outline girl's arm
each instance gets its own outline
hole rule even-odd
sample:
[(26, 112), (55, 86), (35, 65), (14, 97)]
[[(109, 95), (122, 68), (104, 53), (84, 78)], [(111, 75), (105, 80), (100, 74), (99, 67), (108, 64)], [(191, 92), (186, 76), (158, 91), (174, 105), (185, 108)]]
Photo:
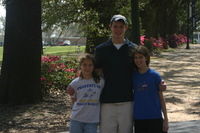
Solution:
[(167, 131), (169, 128), (168, 122), (168, 118), (166, 106), (165, 100), (163, 95), (162, 91), (160, 91), (158, 92), (161, 104), (162, 111), (164, 118), (163, 127), (163, 131)]
[(102, 76), (102, 69), (100, 68), (96, 68), (94, 69), (95, 73), (99, 76)]
[(71, 98), (72, 106), (73, 106), (77, 99), (72, 97)]
[(73, 106), (77, 99), (78, 98), (74, 98), (73, 96), (75, 93), (75, 92), (74, 88), (70, 85), (68, 85), (68, 88), (67, 86), (66, 91), (71, 97), (72, 106)]
[(70, 95), (71, 96), (73, 96), (75, 92), (75, 91), (69, 84), (66, 89), (66, 93)]
[(167, 86), (166, 81), (165, 83), (163, 79), (159, 85), (160, 92), (161, 90), (162, 92), (166, 90), (167, 88)]

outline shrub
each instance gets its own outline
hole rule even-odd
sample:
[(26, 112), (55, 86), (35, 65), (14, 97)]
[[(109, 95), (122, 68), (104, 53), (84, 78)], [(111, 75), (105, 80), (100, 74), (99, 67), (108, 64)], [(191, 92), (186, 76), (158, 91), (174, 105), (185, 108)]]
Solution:
[(157, 39), (152, 37), (148, 39), (149, 38), (145, 38), (145, 35), (144, 35), (140, 37), (141, 45), (143, 45), (147, 47), (150, 51), (152, 54), (156, 52), (158, 52), (162, 50), (165, 45), (166, 45), (168, 44), (161, 39), (163, 38), (159, 38), (157, 41)]
[(140, 41), (141, 44), (146, 46), (151, 52), (156, 51), (161, 51), (163, 49), (168, 49), (168, 47), (175, 48), (176, 48), (180, 45), (187, 43), (187, 37), (181, 34), (177, 35), (166, 35), (166, 37), (160, 37), (157, 39), (152, 37), (148, 38), (145, 38), (145, 35), (141, 36), (140, 39), (141, 43)]
[(167, 35), (166, 37), (169, 42), (169, 46), (172, 48), (176, 48), (180, 45), (188, 43), (187, 42), (187, 37), (181, 34), (177, 35), (176, 34), (174, 35)]
[(46, 95), (47, 95), (51, 89), (62, 90), (64, 90), (71, 81), (78, 76), (78, 66), (75, 58), (63, 58), (65, 57), (47, 55), (42, 57), (41, 70), (41, 76), (42, 90), (45, 96)]

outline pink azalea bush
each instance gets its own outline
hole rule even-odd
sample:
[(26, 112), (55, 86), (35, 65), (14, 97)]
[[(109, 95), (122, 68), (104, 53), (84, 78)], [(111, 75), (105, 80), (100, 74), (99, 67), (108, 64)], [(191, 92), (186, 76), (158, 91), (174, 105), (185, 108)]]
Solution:
[(177, 35), (168, 35), (165, 37), (160, 37), (157, 39), (152, 37), (148, 38), (147, 39), (145, 35), (144, 35), (140, 37), (140, 43), (141, 45), (145, 45), (151, 52), (154, 51), (162, 51), (164, 49), (168, 49), (168, 47), (175, 48), (176, 48), (180, 45), (188, 43), (187, 42), (187, 37), (181, 34)]
[(146, 36), (144, 35), (140, 37), (140, 43), (141, 45), (145, 45), (151, 52), (154, 51), (159, 51), (163, 49), (166, 44), (167, 46), (167, 42), (164, 42), (161, 37), (160, 39), (159, 37), (158, 41), (156, 38), (150, 37), (149, 39), (144, 37)]
[(184, 44), (188, 43), (187, 42), (187, 37), (181, 34), (177, 35), (167, 35), (166, 38), (167, 38), (169, 42), (169, 46), (172, 48), (176, 48), (181, 45)]
[(48, 56), (43, 56), (41, 60), (42, 60), (41, 67), (41, 76), (42, 90), (44, 94), (48, 94), (49, 90), (51, 89), (55, 89), (64, 90), (71, 81), (78, 76), (78, 66), (75, 58), (64, 58), (59, 56), (55, 56), (47, 55)]

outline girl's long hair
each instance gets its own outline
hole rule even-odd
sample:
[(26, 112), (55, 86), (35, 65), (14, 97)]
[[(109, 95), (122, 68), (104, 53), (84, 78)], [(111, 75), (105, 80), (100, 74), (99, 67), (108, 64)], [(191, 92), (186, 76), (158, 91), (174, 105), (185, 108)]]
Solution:
[[(93, 55), (91, 54), (85, 53), (78, 58), (79, 68), (80, 70), (80, 67), (85, 59), (88, 59), (92, 61), (94, 67), (95, 61), (95, 59)], [(100, 81), (100, 76), (98, 76), (94, 70), (94, 69), (93, 67), (92, 76), (93, 78), (96, 83), (99, 83)], [(80, 76), (78, 77), (84, 78), (81, 70), (80, 72)]]

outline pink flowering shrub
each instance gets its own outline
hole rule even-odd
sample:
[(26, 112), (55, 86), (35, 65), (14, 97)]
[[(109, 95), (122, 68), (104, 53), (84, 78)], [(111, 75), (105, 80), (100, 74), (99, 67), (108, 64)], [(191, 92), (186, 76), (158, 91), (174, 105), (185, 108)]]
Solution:
[(44, 94), (48, 94), (49, 90), (51, 89), (55, 89), (64, 90), (71, 81), (78, 76), (78, 66), (75, 58), (63, 58), (59, 56), (55, 56), (47, 55), (49, 56), (44, 56), (42, 57), (41, 72), (41, 76), (42, 90)]
[(188, 43), (187, 42), (187, 37), (181, 34), (177, 35), (166, 35), (166, 37), (159, 37), (158, 39), (150, 37), (151, 38), (145, 38), (145, 35), (144, 35), (140, 37), (140, 41), (141, 45), (145, 45), (150, 51), (162, 51), (164, 49), (168, 49), (168, 47), (175, 48), (176, 48), (180, 45)]
[(143, 45), (147, 47), (151, 52), (155, 51), (159, 51), (163, 49), (166, 44), (167, 46), (167, 42), (165, 42), (161, 39), (163, 38), (159, 38), (158, 40), (154, 38), (152, 38), (152, 37), (148, 39), (149, 38), (145, 38), (145, 35), (144, 35), (140, 37), (140, 41), (141, 45)]
[(166, 38), (167, 38), (169, 42), (169, 46), (172, 48), (176, 48), (181, 45), (184, 44), (188, 43), (187, 42), (187, 37), (181, 34), (177, 35), (167, 35)]

